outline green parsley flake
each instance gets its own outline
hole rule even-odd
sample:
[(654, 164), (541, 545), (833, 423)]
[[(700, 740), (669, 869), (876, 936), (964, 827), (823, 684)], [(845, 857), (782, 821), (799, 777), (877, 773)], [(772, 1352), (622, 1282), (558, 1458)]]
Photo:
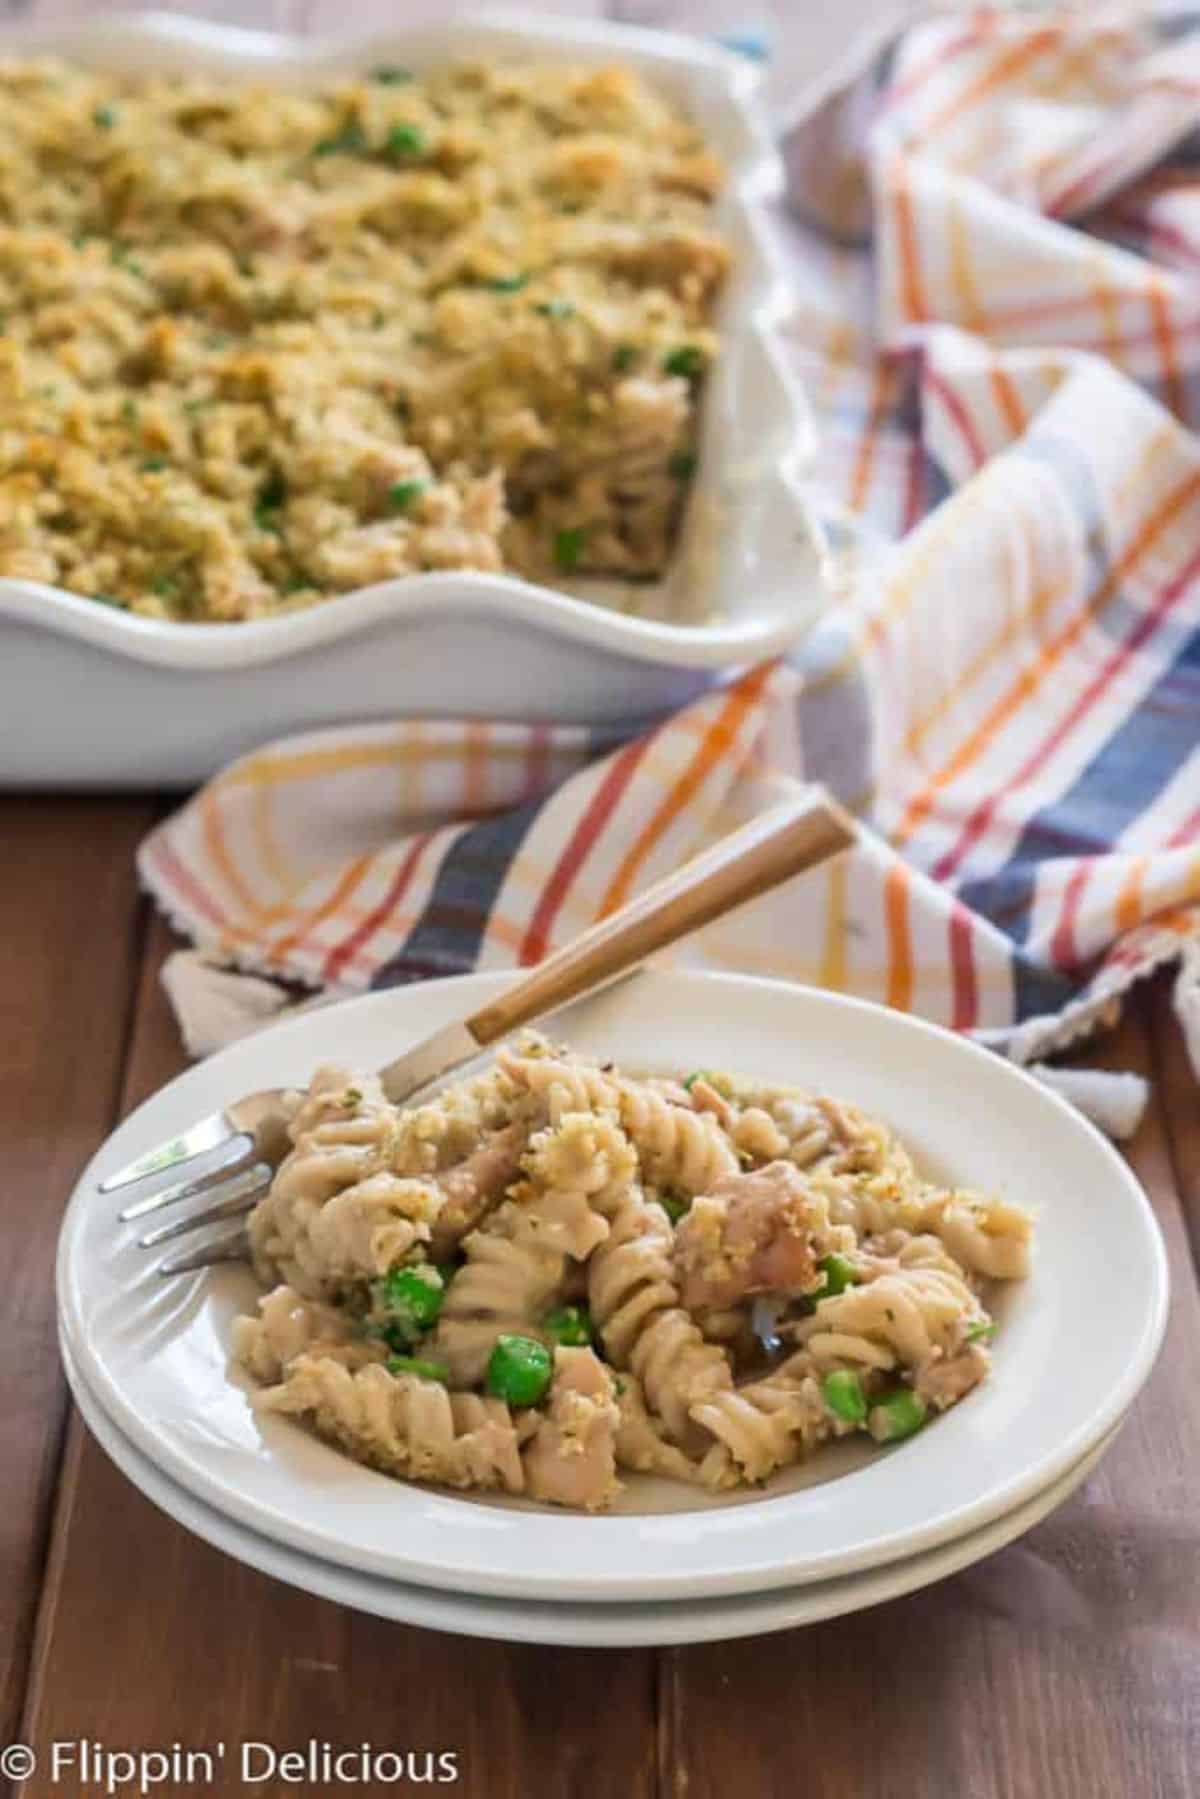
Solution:
[(694, 379), (703, 373), (705, 366), (704, 352), (697, 345), (681, 345), (669, 351), (663, 359), (662, 365), (665, 372), (669, 374)]
[(689, 1197), (672, 1191), (667, 1191), (659, 1195), (659, 1203), (673, 1225), (677, 1224), (687, 1213), (690, 1208), (691, 1201)]
[(341, 126), (338, 131), (315, 145), (312, 154), (318, 158), (338, 154), (352, 155), (364, 153), (368, 148), (368, 140), (361, 124), (357, 119), (349, 119)]
[(573, 527), (557, 530), (554, 540), (554, 558), (558, 566), (565, 571), (573, 571), (578, 565), (585, 547), (586, 533), (583, 527)]
[(261, 530), (279, 533), (280, 528), (278, 515), (287, 500), (287, 486), (283, 476), (277, 471), (272, 471), (259, 491), (254, 508), (255, 522)]

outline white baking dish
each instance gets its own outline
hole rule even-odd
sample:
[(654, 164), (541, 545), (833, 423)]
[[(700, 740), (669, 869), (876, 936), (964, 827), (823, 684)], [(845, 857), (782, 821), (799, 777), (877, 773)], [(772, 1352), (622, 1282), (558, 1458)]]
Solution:
[(771, 247), (767, 210), (781, 173), (757, 99), (759, 76), (747, 61), (703, 42), (618, 26), (488, 13), (442, 26), (334, 39), (285, 38), (169, 15), (139, 14), (5, 31), (0, 44), (8, 52), (49, 50), (113, 69), (199, 68), (300, 83), (342, 68), (395, 60), (417, 67), (458, 55), (533, 53), (588, 61), (618, 58), (633, 64), (686, 104), (727, 166), (729, 178), (717, 215), (737, 257), (720, 318), (725, 346), (705, 394), (699, 470), (663, 598), (673, 615), (711, 622), (673, 623), (614, 611), (516, 578), (463, 571), (402, 577), (282, 618), (221, 626), (186, 625), (142, 619), (40, 584), (0, 579), (0, 782), (23, 786), (182, 786), (205, 776), (227, 759), (277, 734), (355, 719), (424, 714), (604, 722), (678, 704), (726, 671), (783, 651), (805, 631), (825, 603), (824, 558), (820, 534), (799, 489), (814, 450), (810, 413), (773, 337), (789, 298)]

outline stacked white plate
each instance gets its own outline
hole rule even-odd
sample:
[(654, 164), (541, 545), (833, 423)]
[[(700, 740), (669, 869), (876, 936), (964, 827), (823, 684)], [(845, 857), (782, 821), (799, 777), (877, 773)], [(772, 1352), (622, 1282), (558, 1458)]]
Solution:
[(123, 1124), (85, 1172), (64, 1222), (59, 1259), (60, 1326), (67, 1374), (84, 1418), (114, 1461), (159, 1507), (220, 1549), (287, 1582), (370, 1613), (466, 1634), (549, 1643), (615, 1645), (693, 1642), (785, 1628), (873, 1605), (948, 1575), (1012, 1540), (1061, 1502), (1102, 1455), (1153, 1364), (1166, 1319), (1165, 1253), (1146, 1198), (1119, 1155), (1061, 1100), (989, 1052), (918, 1021), (840, 997), (747, 978), (649, 973), (556, 1016), (554, 1035), (637, 1068), (715, 1066), (834, 1092), (887, 1119), (937, 1178), (989, 1190), (1035, 1210), (1034, 1272), (1001, 1294), (992, 1379), (910, 1441), (884, 1451), (852, 1438), (748, 1496), (713, 1499), (666, 1482), (632, 1476), (615, 1511), (597, 1519), (548, 1511), (523, 1501), (460, 1497), (391, 1480), (351, 1462), (286, 1419), (257, 1417), (227, 1360), (232, 1318), (257, 1296), (251, 1273), (233, 1267), (164, 1281), (96, 1185), (104, 1176), (208, 1112), (254, 1088), (303, 1082), (322, 1060), (370, 1069), (498, 991), (507, 977), (483, 976), (400, 989), (303, 1016), (237, 1046), (172, 1083)]

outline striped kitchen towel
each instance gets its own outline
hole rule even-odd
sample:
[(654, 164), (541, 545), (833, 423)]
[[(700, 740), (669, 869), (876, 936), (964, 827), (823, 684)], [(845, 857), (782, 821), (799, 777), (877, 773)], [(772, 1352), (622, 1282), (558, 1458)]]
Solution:
[(1034, 1061), (1111, 1019), (1129, 985), (1163, 962), (1179, 967), (1179, 1010), (1200, 1069), (1200, 346), (1200, 18), (1159, 23), (1095, 9), (1084, 13), (952, 12), (911, 28), (785, 134), (790, 206), (778, 233), (795, 281), (788, 340), (819, 417), (823, 448), (811, 485), (836, 553), (837, 601), (789, 664), (760, 668), (646, 730), (416, 722), (328, 731), (270, 746), (233, 765), (150, 836), (139, 856), (144, 883), (200, 952), (171, 968), (168, 982), (194, 1046), (203, 1048), (277, 1008), (279, 979), (343, 993), (437, 974), (531, 963), (796, 781), (821, 779), (867, 824), (861, 849), (707, 930), (678, 953), (691, 962), (807, 980), (917, 1012)]

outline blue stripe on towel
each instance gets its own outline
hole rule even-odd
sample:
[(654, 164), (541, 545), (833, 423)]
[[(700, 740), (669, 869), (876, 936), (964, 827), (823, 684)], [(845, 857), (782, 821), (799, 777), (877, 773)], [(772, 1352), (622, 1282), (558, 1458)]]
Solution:
[(1081, 771), (1072, 786), (1027, 822), (1006, 865), (991, 876), (963, 884), (958, 896), (969, 908), (981, 912), (1016, 942), (1023, 942), (1028, 936), (1038, 864), (1052, 858), (1106, 853), (1167, 786), (1200, 742), (1200, 629), (1193, 629), (1172, 661), (1132, 713)]
[(476, 968), (487, 923), (512, 861), (546, 800), (542, 797), (521, 807), (484, 820), (466, 829), (451, 845), (442, 862), (423, 913), (399, 951), (376, 974), (371, 985), (377, 989), (420, 979), (461, 973)]

